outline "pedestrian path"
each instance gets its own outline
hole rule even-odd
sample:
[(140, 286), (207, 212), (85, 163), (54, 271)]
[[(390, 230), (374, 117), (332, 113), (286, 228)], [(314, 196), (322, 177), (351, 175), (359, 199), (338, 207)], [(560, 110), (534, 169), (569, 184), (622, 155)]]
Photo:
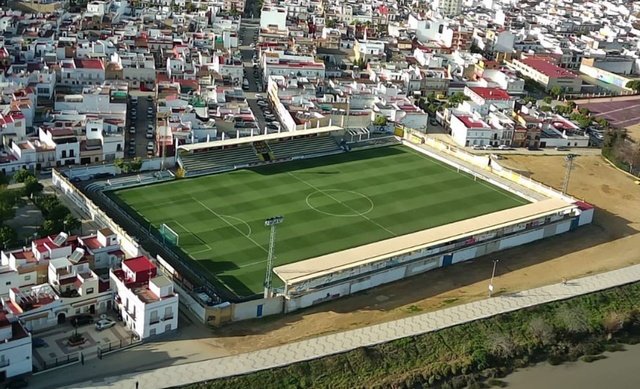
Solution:
[(138, 373), (112, 377), (80, 383), (70, 387), (115, 388), (136, 388), (143, 389), (180, 386), (202, 381), (249, 373), (261, 370), (270, 369), (298, 362), (317, 358), (390, 341), (405, 337), (417, 335), (523, 308), (568, 298), (635, 282), (640, 281), (640, 264), (605, 273), (567, 281), (566, 285), (561, 279), (555, 284), (511, 294), (501, 295), (479, 301), (413, 316), (381, 324), (319, 337), (258, 351), (199, 362), (179, 365)]

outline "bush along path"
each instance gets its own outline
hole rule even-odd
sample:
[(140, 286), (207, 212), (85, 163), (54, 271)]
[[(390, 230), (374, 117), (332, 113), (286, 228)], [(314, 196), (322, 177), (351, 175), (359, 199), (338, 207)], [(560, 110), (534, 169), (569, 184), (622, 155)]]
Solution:
[(512, 312), (421, 335), (327, 357), (251, 374), (195, 384), (190, 388), (226, 388), (249, 387), (272, 388), (339, 388), (380, 387), (409, 388), (434, 387), (447, 388), (484, 387), (504, 384), (499, 379), (517, 368), (544, 361), (556, 364), (581, 358), (588, 363), (600, 359), (602, 352), (624, 350), (623, 344), (634, 344), (640, 341), (640, 282), (608, 290)]

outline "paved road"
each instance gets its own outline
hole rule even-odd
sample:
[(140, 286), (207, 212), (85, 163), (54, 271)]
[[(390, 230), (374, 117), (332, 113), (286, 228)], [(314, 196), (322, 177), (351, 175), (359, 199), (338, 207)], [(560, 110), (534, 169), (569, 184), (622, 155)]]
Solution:
[[(259, 351), (148, 371), (83, 382), (72, 387), (117, 388), (135, 388), (138, 381), (140, 389), (186, 385), (191, 383), (275, 368), (293, 363), (347, 351), (360, 347), (373, 345), (409, 336), (413, 336), (488, 317), (536, 305), (565, 299), (626, 284), (640, 281), (640, 264), (622, 269), (569, 281), (566, 285), (560, 282), (551, 285), (512, 294), (500, 295), (479, 301), (432, 312), (420, 314), (402, 319), (367, 327), (319, 337)], [(499, 278), (494, 282), (499, 290)], [(136, 370), (136, 366), (131, 366), (130, 370)]]

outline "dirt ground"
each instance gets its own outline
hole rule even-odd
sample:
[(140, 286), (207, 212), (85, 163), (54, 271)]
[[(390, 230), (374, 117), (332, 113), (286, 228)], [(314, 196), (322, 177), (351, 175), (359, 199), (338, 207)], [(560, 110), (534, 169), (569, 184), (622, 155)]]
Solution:
[[(500, 259), (494, 284), (500, 293), (519, 291), (561, 281), (563, 277), (569, 279), (640, 263), (640, 185), (634, 184), (634, 180), (610, 166), (600, 156), (583, 156), (576, 158), (568, 193), (597, 206), (594, 224), (563, 235), (525, 246), (504, 251), (446, 268), (433, 271), (399, 282), (291, 314), (254, 321), (236, 323), (213, 331), (217, 345), (237, 353), (273, 346), (323, 334), (350, 329), (400, 318), (417, 313), (468, 302), (486, 297), (493, 259)], [(511, 168), (553, 187), (559, 188), (564, 177), (563, 157), (547, 156), (518, 156), (508, 156), (502, 163)]]

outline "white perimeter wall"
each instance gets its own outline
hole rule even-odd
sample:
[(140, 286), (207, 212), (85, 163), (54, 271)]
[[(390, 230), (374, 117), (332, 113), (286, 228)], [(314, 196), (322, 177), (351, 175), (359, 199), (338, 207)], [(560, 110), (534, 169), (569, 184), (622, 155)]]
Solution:
[(127, 232), (111, 219), (96, 205), (73, 185), (60, 173), (54, 169), (52, 176), (52, 183), (64, 193), (88, 218), (94, 221), (99, 225), (104, 227), (108, 227), (117, 234), (121, 247), (130, 257), (141, 255), (141, 248), (136, 240), (128, 235)]
[(523, 232), (517, 235), (483, 242), (474, 246), (421, 259), (386, 270), (381, 270), (369, 275), (345, 281), (339, 284), (324, 288), (319, 288), (300, 296), (290, 297), (285, 300), (285, 313), (342, 297), (417, 274), (448, 265), (445, 258), (450, 257), (450, 264), (455, 264), (479, 257), (490, 253), (525, 244), (569, 231), (573, 218), (535, 229)]

